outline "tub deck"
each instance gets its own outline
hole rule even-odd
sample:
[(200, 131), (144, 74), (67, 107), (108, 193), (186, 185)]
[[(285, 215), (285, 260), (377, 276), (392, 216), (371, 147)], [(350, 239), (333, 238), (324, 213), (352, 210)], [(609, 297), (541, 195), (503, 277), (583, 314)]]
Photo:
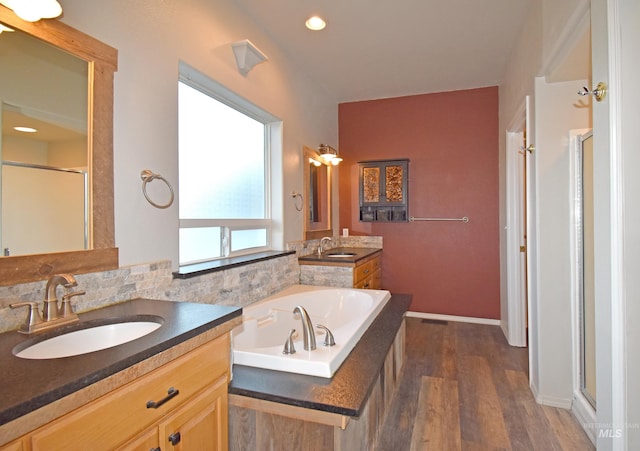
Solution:
[(389, 349), (393, 343), (411, 301), (411, 295), (394, 294), (331, 379), (270, 370), (233, 364), (233, 378), (229, 386), (229, 394), (246, 397), (351, 417), (359, 417), (370, 394), (383, 365)]

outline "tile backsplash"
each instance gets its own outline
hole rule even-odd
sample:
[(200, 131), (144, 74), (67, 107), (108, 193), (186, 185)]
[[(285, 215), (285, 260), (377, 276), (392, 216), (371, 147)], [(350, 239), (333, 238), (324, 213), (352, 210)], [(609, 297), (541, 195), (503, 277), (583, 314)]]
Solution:
[[(124, 267), (104, 272), (75, 275), (79, 286), (73, 290), (86, 290), (86, 295), (74, 297), (72, 302), (76, 312), (82, 312), (135, 298), (143, 298), (224, 305), (245, 306), (276, 293), (292, 285), (300, 283), (300, 269), (297, 259), (298, 255), (303, 256), (316, 251), (320, 240), (311, 240), (288, 243), (288, 250), (296, 250), (296, 254), (286, 255), (278, 258), (252, 263), (186, 279), (173, 279), (170, 260)], [(44, 298), (46, 281), (42, 281), (4, 287), (0, 287), (0, 332), (15, 330), (23, 323), (26, 317), (26, 309), (11, 309), (9, 305), (16, 302), (33, 301), (41, 302)], [(329, 247), (361, 247), (382, 248), (382, 237), (352, 236), (350, 237), (334, 237)]]
[[(383, 244), (382, 237), (378, 236), (336, 236), (327, 244), (326, 249), (331, 249), (339, 247), (370, 248), (382, 248)], [(320, 239), (316, 239), (310, 240), (291, 242), (287, 245), (288, 250), (295, 250), (299, 256), (304, 256), (312, 254), (316, 252), (320, 243)]]
[[(85, 295), (74, 297), (72, 301), (76, 312), (86, 311), (135, 298), (143, 298), (204, 303), (210, 304), (244, 306), (271, 295), (299, 282), (299, 267), (296, 254), (292, 254), (270, 260), (262, 261), (186, 279), (174, 279), (172, 275), (171, 261), (163, 261), (120, 268), (109, 271), (75, 275), (79, 286), (73, 289), (87, 291)], [(9, 304), (21, 301), (36, 301), (41, 302), (44, 296), (46, 282), (42, 281), (5, 287), (0, 287), (0, 332), (17, 329), (26, 319), (26, 309), (10, 309)]]

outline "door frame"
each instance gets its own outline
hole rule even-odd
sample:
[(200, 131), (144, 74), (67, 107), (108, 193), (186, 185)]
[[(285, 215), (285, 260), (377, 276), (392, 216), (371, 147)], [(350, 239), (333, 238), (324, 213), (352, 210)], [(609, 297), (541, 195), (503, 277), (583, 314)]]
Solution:
[[(531, 191), (530, 162), (526, 163), (526, 174), (522, 169), (522, 158), (530, 159), (530, 153), (529, 149), (532, 130), (530, 126), (529, 112), (530, 108), (530, 97), (526, 96), (523, 102), (516, 112), (506, 131), (506, 224), (507, 234), (506, 238), (507, 246), (506, 252), (507, 262), (506, 268), (507, 280), (507, 318), (502, 320), (502, 327), (510, 346), (526, 347), (529, 341), (527, 319), (530, 315), (531, 301), (529, 285), (526, 280), (531, 280), (529, 276), (531, 265), (531, 253), (526, 249), (524, 259), (519, 247), (529, 245), (523, 242), (523, 233), (529, 238), (529, 224), (531, 220), (530, 195)], [(521, 205), (524, 197), (523, 188), (526, 180), (526, 191), (525, 205)], [(526, 221), (521, 220), (524, 214)], [(524, 135), (524, 147), (522, 139)], [(530, 373), (532, 368), (529, 364)]]
[[(604, 102), (594, 103), (593, 114), (594, 146), (594, 171), (595, 189), (598, 194), (594, 200), (594, 209), (597, 209), (595, 226), (596, 260), (595, 274), (596, 294), (596, 355), (598, 359), (596, 381), (598, 402), (596, 414), (597, 418), (597, 448), (604, 450), (626, 450), (633, 428), (627, 428), (627, 335), (625, 285), (625, 255), (624, 176), (623, 154), (631, 145), (622, 146), (623, 129), (621, 115), (623, 104), (630, 105), (636, 99), (622, 96), (622, 72), (632, 73), (633, 62), (624, 69), (621, 63), (622, 41), (631, 49), (632, 31), (634, 17), (621, 15), (622, 7), (632, 9), (636, 0), (591, 0), (592, 46), (592, 77), (594, 85), (602, 81), (607, 83), (609, 89)], [(620, 32), (624, 26), (627, 34)]]
[[(591, 128), (570, 130), (569, 134), (570, 144), (571, 177), (572, 221), (571, 233), (572, 251), (572, 301), (571, 305), (572, 315), (572, 343), (573, 365), (573, 399), (571, 410), (582, 425), (593, 425), (597, 423), (596, 411), (587, 400), (581, 390), (582, 382), (582, 364), (583, 356), (581, 348), (582, 320), (581, 303), (580, 299), (582, 290), (580, 284), (582, 280), (580, 274), (582, 270), (582, 250), (581, 225), (582, 217), (579, 211), (581, 200), (579, 200), (581, 188), (581, 154), (582, 143), (587, 136), (594, 136)], [(582, 427), (593, 443), (596, 443), (596, 431), (594, 427)]]

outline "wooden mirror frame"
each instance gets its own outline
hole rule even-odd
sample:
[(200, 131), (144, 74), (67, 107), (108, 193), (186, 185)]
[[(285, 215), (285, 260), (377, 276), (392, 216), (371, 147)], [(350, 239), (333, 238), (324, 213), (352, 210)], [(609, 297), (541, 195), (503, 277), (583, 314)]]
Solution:
[(113, 199), (114, 195), (113, 182), (113, 86), (114, 74), (117, 69), (117, 50), (57, 20), (43, 20), (33, 23), (24, 21), (16, 16), (10, 9), (0, 5), (0, 22), (16, 30), (22, 31), (88, 62), (89, 104), (88, 113), (90, 118), (88, 143), (89, 161), (89, 176), (91, 187), (89, 232), (91, 249), (67, 252), (18, 256), (0, 257), (0, 287), (48, 279), (52, 274), (65, 273), (79, 274), (108, 270), (118, 268), (118, 250), (115, 246), (115, 228)]
[(321, 162), (324, 161), (314, 149), (304, 146), (303, 149), (303, 162), (304, 204), (304, 236), (306, 240), (317, 239), (327, 236), (333, 236), (332, 199), (332, 166), (323, 162), (323, 166), (327, 168), (328, 200), (327, 204), (328, 228), (320, 230), (308, 230), (308, 224), (309, 220), (308, 215), (308, 201), (310, 198), (309, 188), (310, 184), (310, 179), (309, 158), (315, 159)]

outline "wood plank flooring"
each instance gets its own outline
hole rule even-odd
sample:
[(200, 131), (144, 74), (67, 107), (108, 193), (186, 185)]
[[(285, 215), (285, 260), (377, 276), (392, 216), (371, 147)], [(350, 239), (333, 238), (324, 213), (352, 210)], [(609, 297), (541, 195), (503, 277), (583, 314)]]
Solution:
[(423, 320), (415, 318), (407, 318), (406, 358), (398, 389), (382, 431), (376, 451), (469, 450), (572, 450), (581, 451), (595, 448), (570, 412), (537, 404), (528, 386), (528, 349), (510, 347), (498, 326)]

